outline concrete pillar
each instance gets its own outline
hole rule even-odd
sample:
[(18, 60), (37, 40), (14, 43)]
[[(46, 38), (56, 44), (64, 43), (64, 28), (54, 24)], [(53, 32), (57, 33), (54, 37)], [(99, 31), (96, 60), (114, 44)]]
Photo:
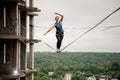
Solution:
[[(34, 47), (34, 43), (30, 43), (30, 69), (34, 69), (34, 53), (33, 49)], [(30, 16), (30, 39), (33, 39), (33, 29), (34, 31), (33, 24), (33, 16)]]
[[(34, 43), (30, 43), (30, 69), (34, 69), (34, 50), (33, 52)], [(33, 24), (34, 16), (32, 15), (30, 15), (29, 19), (30, 19), (29, 23), (30, 21), (30, 38), (32, 41), (33, 37), (33, 33), (34, 29)], [(29, 7), (33, 7), (33, 0), (29, 0)], [(30, 75), (30, 80), (34, 80), (34, 73), (33, 73), (31, 74)]]
[[(20, 43), (21, 42), (17, 41), (17, 46), (16, 59), (16, 69), (15, 70), (19, 71), (20, 66), (19, 61), (20, 63), (20, 57), (19, 59), (20, 55)], [(17, 4), (16, 7), (16, 18), (18, 19), (19, 18), (19, 14), (17, 13), (19, 13), (18, 6)], [(16, 24), (17, 30), (16, 36), (17, 35), (18, 36), (20, 36), (19, 33), (19, 28), (20, 30), (19, 25), (20, 24)]]
[(33, 0), (29, 0), (29, 7), (33, 7)]

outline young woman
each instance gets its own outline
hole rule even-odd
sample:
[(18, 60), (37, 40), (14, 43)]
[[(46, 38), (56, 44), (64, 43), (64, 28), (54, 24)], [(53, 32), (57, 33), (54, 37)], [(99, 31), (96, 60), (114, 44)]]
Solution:
[(62, 24), (63, 19), (63, 15), (59, 14), (60, 13), (56, 13), (54, 14), (58, 16), (55, 16), (55, 24), (49, 29), (48, 30), (44, 35), (45, 35), (49, 32), (54, 28), (56, 28), (56, 33), (57, 43), (56, 48), (57, 46), (57, 51), (55, 52), (59, 53), (60, 51), (61, 44), (64, 36), (64, 32)]

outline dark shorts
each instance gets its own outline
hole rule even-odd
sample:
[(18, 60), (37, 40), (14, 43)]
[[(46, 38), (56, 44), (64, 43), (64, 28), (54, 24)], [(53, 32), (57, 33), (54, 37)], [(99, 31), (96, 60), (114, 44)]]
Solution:
[(56, 31), (56, 35), (62, 35), (60, 36), (64, 35), (64, 34), (63, 30), (62, 32), (58, 31)]

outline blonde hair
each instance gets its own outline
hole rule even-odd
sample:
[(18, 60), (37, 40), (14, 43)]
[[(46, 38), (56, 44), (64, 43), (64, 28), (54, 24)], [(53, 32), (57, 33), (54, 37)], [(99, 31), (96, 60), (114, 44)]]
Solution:
[(55, 20), (58, 21), (59, 21), (60, 16), (59, 18), (59, 16), (55, 16)]

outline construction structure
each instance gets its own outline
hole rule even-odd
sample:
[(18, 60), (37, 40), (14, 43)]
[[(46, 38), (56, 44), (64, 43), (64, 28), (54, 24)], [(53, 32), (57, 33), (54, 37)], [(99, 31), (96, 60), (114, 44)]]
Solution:
[[(36, 16), (38, 15), (33, 12), (40, 12), (39, 8), (33, 7), (33, 0), (29, 0), (27, 3), (26, 0), (0, 0), (0, 80), (26, 80), (27, 77), (28, 79), (29, 80), (34, 80), (34, 73), (37, 72), (34, 68), (34, 56), (33, 49), (34, 43), (39, 42), (39, 40), (33, 38), (33, 32), (34, 28), (33, 24), (34, 16)], [(28, 40), (26, 34), (27, 32), (26, 26), (27, 24), (27, 15), (29, 18), (29, 38)], [(29, 47), (29, 61), (27, 61), (27, 55), (26, 46), (27, 42), (30, 46)], [(27, 4), (29, 1), (29, 6), (26, 6), (26, 2)], [(31, 64), (30, 65), (28, 68), (27, 64)], [(28, 62), (30, 63), (27, 63)]]

